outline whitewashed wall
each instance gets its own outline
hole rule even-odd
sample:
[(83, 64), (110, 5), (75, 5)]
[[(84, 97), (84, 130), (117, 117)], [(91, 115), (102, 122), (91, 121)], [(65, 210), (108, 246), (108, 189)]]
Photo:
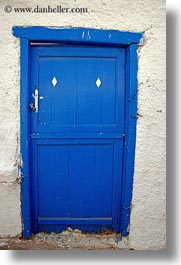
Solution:
[[(21, 25), (30, 26), (40, 25), (44, 26), (77, 27), (85, 27), (123, 30), (137, 32), (145, 32), (145, 45), (139, 49), (139, 64), (138, 79), (139, 83), (138, 106), (138, 111), (140, 115), (137, 125), (137, 139), (134, 180), (133, 196), (130, 229), (130, 234), (128, 238), (128, 247), (139, 249), (155, 249), (164, 248), (166, 243), (165, 176), (165, 72), (165, 59), (166, 55), (165, 42), (165, 1), (159, 0), (94, 0), (90, 1), (86, 0), (69, 0), (65, 1), (61, 0), (28, 0), (24, 1), (12, 0), (0, 0), (0, 7), (0, 109), (0, 236), (15, 236), (21, 233), (20, 185), (18, 180), (19, 148), (19, 48), (19, 40), (12, 36), (12, 27)], [(37, 3), (41, 7), (61, 5), (63, 7), (88, 7), (89, 14), (21, 13), (14, 13), (16, 12), (5, 13), (4, 8), (7, 4), (13, 7), (36, 7)]]

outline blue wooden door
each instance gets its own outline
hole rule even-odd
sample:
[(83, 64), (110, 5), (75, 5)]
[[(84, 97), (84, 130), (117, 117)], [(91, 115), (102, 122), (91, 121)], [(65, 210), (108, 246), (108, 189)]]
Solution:
[(124, 121), (125, 63), (125, 51), (121, 48), (97, 47), (55, 46), (32, 46), (31, 51), (31, 99), (33, 103), (37, 97), (37, 110), (31, 110), (31, 181), (32, 215), (33, 232), (43, 231), (50, 232), (60, 232), (69, 226), (80, 229), (85, 232), (95, 231), (99, 232), (106, 228), (120, 232), (120, 214), (121, 188)]

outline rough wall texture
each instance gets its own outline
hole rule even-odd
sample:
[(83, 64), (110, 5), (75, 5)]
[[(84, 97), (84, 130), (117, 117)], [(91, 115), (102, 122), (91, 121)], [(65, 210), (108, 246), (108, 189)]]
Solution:
[(38, 1), (39, 8), (41, 7), (61, 5), (65, 7), (88, 7), (89, 14), (23, 13), (16, 13), (12, 10), (9, 14), (4, 12), (4, 8), (7, 4), (13, 7), (36, 7), (38, 2), (35, 0), (20, 1), (16, 0), (1, 0), (0, 7), (0, 23), (1, 27), (0, 48), (0, 93), (1, 97), (0, 112), (0, 235), (3, 236), (9, 235), (13, 236), (21, 233), (20, 186), (18, 182), (19, 138), (19, 40), (13, 37), (11, 32), (14, 25), (22, 25), (29, 26), (34, 25), (55, 26), (86, 27), (123, 30), (139, 32), (137, 31), (145, 31), (145, 45), (139, 49), (139, 65), (138, 78), (139, 84), (138, 107), (138, 111), (140, 115), (137, 126), (137, 137), (134, 182), (130, 229), (130, 234), (128, 238), (128, 246), (137, 249), (157, 249), (165, 247), (166, 235), (165, 190), (165, 69), (165, 1), (161, 0), (94, 0), (90, 1), (86, 0), (73, 0), (69, 1), (57, 0), (42, 0)]

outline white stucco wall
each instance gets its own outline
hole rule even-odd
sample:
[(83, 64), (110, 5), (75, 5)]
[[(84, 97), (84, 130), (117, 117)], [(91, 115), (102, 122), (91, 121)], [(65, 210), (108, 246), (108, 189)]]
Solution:
[[(144, 46), (139, 48), (139, 64), (138, 79), (139, 83), (138, 106), (138, 111), (140, 115), (137, 125), (137, 137), (134, 182), (132, 208), (131, 212), (130, 233), (128, 240), (128, 244), (129, 248), (141, 249), (154, 249), (165, 248), (166, 240), (165, 178), (165, 74), (165, 1), (161, 0), (94, 0), (90, 1), (86, 0), (50, 0), (28, 0), (24, 1), (12, 0), (0, 0), (0, 29), (1, 33), (0, 40), (0, 94), (1, 98), (0, 109), (0, 236), (14, 236), (21, 233), (21, 221), (20, 188), (18, 179), (19, 144), (19, 40), (12, 36), (12, 27), (16, 25), (23, 25), (28, 26), (35, 25), (54, 26), (85, 27), (122, 30), (140, 32), (145, 32), (145, 41)], [(5, 13), (3, 8), (7, 5), (14, 7), (36, 7), (37, 3), (41, 7), (61, 5), (65, 7), (88, 7), (89, 14), (78, 14), (14, 13), (16, 12)]]

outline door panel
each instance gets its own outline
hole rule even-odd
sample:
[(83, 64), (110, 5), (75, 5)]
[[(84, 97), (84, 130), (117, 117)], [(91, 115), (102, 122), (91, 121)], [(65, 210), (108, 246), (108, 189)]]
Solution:
[[(95, 125), (99, 126), (111, 124), (114, 124), (115, 116), (115, 100), (114, 96), (115, 92), (115, 59), (93, 58), (78, 59), (77, 62), (78, 65), (77, 70), (77, 88), (78, 86), (77, 95), (77, 117), (76, 124), (81, 125)], [(107, 103), (109, 104), (109, 112), (104, 113), (106, 107), (104, 103), (105, 99), (104, 95), (110, 90), (112, 88), (112, 94)], [(109, 68), (109, 72), (105, 71), (102, 71), (103, 66), (105, 69), (107, 65)], [(100, 84), (96, 85), (96, 81), (100, 80)], [(108, 79), (112, 79), (111, 85)], [(106, 80), (106, 76), (110, 77)]]
[[(96, 217), (112, 217), (112, 206), (113, 166), (113, 144), (73, 144), (61, 145), (57, 143), (57, 145), (37, 145), (38, 165), (38, 183), (39, 205), (39, 217), (77, 217), (81, 218)], [(93, 202), (97, 202), (94, 205)]]
[(80, 217), (84, 218), (95, 217), (112, 217), (112, 187), (113, 183), (112, 179), (113, 155), (113, 145), (94, 145), (88, 144), (90, 145), (78, 145), (70, 146), (69, 161), (69, 178), (70, 208), (70, 217)]
[[(43, 126), (46, 130), (46, 125), (50, 125), (48, 126), (59, 124), (64, 126), (66, 125), (70, 125), (75, 123), (75, 114), (76, 92), (76, 82), (75, 59), (62, 59), (44, 57), (39, 59), (39, 68), (40, 72), (39, 77), (39, 89), (40, 97), (44, 97), (41, 99), (39, 99), (39, 107), (40, 105), (39, 114), (39, 120), (38, 124)], [(57, 83), (55, 86), (51, 83), (54, 77), (56, 77)]]
[(31, 47), (31, 95), (37, 88), (39, 92), (39, 108), (38, 112), (31, 111), (31, 141), (32, 191), (33, 232), (41, 231), (50, 232), (60, 232), (68, 226), (81, 229), (85, 232), (98, 231), (106, 227), (119, 233), (120, 219), (120, 213), (122, 158), (124, 124), (125, 52), (123, 48), (77, 47), (46, 47)]
[[(116, 119), (115, 114), (115, 59), (97, 59), (92, 58), (74, 59), (70, 58), (66, 59), (62, 58), (53, 58), (55, 59), (44, 57), (46, 58), (40, 58), (39, 63), (40, 72), (39, 79), (40, 80), (39, 87), (41, 100), (40, 98), (39, 123), (41, 125), (58, 125), (63, 126), (67, 125), (71, 126), (84, 125), (84, 126), (91, 125), (114, 124)], [(52, 81), (55, 76), (57, 82), (54, 88)], [(99, 79), (101, 83), (99, 88), (97, 87), (96, 82)]]
[(37, 145), (38, 159), (38, 189), (39, 201), (38, 200), (39, 207), (39, 211), (38, 215), (42, 217), (67, 217), (69, 209), (68, 208), (68, 176), (68, 146), (48, 145)]
[[(34, 48), (32, 50), (33, 61), (34, 59), (32, 70), (33, 74), (32, 91), (33, 94), (36, 87), (39, 91), (39, 112), (32, 116), (32, 132), (100, 132), (120, 132), (123, 130), (124, 118), (123, 114), (119, 120), (120, 113), (124, 113), (124, 68), (125, 54), (124, 49), (108, 49), (105, 57), (104, 49), (100, 48), (93, 53), (94, 49), (90, 48), (82, 48), (85, 54), (83, 57), (80, 50), (60, 48), (46, 48), (42, 49)], [(119, 71), (115, 71), (118, 60), (119, 62)], [(63, 52), (69, 50), (71, 56)], [(119, 78), (119, 90), (116, 83)], [(55, 79), (54, 85), (51, 81)], [(118, 97), (121, 90), (121, 97)]]

